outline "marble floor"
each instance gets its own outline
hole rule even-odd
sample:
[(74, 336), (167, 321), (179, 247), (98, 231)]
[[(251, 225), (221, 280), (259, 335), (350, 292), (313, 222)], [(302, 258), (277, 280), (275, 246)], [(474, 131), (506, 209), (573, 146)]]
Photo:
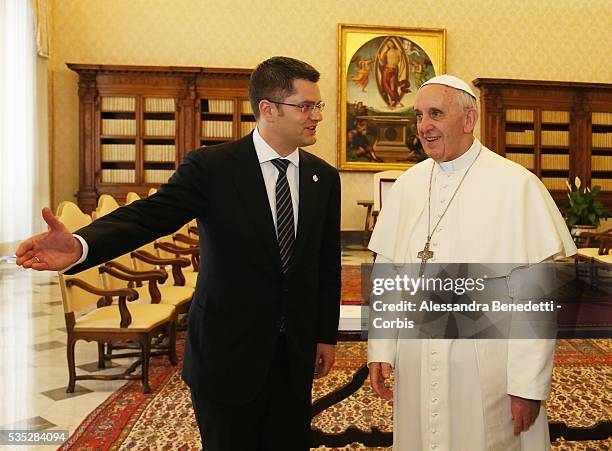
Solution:
[[(114, 391), (126, 381), (78, 381), (74, 394), (65, 393), (68, 380), (66, 357), (66, 336), (64, 315), (57, 273), (18, 269), (11, 261), (0, 263), (0, 398), (0, 431), (17, 430), (39, 431), (68, 430), (70, 434), (90, 412)], [(76, 344), (76, 360), (79, 372), (91, 373), (96, 372), (100, 374), (117, 371), (118, 367), (101, 370), (97, 369), (97, 344), (81, 341)], [(57, 446), (28, 447), (26, 449), (56, 449)], [(128, 364), (128, 359), (123, 359), (120, 366)], [(24, 446), (14, 447), (23, 450)]]
[[(39, 431), (67, 430), (70, 435), (84, 418), (126, 381), (79, 381), (73, 394), (66, 393), (68, 378), (66, 358), (66, 335), (64, 315), (57, 272), (37, 272), (16, 267), (12, 259), (2, 259), (0, 266), (0, 431), (16, 430)], [(128, 359), (114, 360), (113, 367), (102, 370), (97, 369), (97, 344), (78, 341), (76, 347), (77, 373), (95, 373), (99, 374), (120, 372), (132, 362)], [(372, 262), (372, 254), (357, 244), (343, 247), (342, 264), (359, 264), (363, 262)], [(0, 449), (56, 449), (58, 446), (8, 446), (0, 443)]]

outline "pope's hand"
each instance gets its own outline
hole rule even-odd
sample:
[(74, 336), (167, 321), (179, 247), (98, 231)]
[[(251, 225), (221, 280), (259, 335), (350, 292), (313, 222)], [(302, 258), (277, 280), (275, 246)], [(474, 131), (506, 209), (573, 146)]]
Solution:
[(42, 211), (42, 216), (48, 226), (48, 231), (30, 238), (21, 243), (16, 251), (17, 258), (16, 263), (25, 268), (30, 268), (41, 271), (46, 270), (61, 271), (79, 260), (83, 252), (80, 241), (74, 237), (70, 231), (55, 217), (50, 209), (46, 207)]
[(520, 434), (520, 432), (527, 431), (531, 425), (535, 422), (540, 410), (541, 402), (540, 400), (533, 400), (510, 395), (511, 401), (511, 412), (514, 423), (514, 435)]
[(370, 383), (375, 392), (384, 399), (389, 400), (393, 400), (393, 393), (391, 389), (385, 385), (385, 381), (391, 376), (392, 369), (391, 364), (384, 362), (370, 362), (369, 367)]

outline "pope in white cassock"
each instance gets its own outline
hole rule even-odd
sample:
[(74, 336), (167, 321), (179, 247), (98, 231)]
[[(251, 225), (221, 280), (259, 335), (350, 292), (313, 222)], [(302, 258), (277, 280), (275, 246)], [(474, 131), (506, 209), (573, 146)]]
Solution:
[[(537, 177), (519, 165), (487, 149), (472, 135), (478, 116), (476, 97), (468, 85), (456, 77), (443, 75), (432, 78), (420, 87), (414, 104), (419, 137), (425, 151), (430, 158), (412, 167), (397, 180), (390, 192), (376, 224), (369, 246), (377, 255), (376, 263), (420, 263), (424, 254), (434, 263), (534, 263), (575, 254), (576, 249), (558, 209), (550, 195)], [(550, 449), (546, 411), (541, 401), (549, 397), (555, 340), (517, 339), (513, 340), (371, 339), (368, 344), (368, 362), (372, 386), (377, 393), (387, 399), (394, 398), (394, 450), (510, 451), (514, 450), (537, 451)], [(384, 384), (395, 369), (395, 384), (393, 392)]]

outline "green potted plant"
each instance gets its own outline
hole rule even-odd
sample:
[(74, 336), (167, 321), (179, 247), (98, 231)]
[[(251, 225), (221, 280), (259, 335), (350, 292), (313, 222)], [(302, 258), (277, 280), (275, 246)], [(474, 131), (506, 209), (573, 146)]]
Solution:
[(595, 229), (600, 224), (601, 220), (610, 217), (610, 213), (602, 203), (595, 198), (601, 190), (601, 186), (594, 186), (591, 190), (587, 187), (581, 189), (581, 180), (577, 176), (574, 181), (574, 187), (566, 181), (568, 192), (569, 204), (563, 210), (564, 218), (571, 231), (572, 236), (577, 237), (583, 232)]

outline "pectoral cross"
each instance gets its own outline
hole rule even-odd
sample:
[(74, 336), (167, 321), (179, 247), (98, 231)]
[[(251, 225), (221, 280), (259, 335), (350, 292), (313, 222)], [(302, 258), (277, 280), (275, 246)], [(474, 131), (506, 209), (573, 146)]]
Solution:
[(421, 259), (421, 263), (419, 273), (419, 277), (423, 275), (424, 274), (425, 266), (428, 260), (434, 257), (434, 252), (429, 250), (430, 243), (430, 239), (429, 238), (425, 244), (425, 245), (423, 250), (418, 252), (417, 257), (417, 258)]

